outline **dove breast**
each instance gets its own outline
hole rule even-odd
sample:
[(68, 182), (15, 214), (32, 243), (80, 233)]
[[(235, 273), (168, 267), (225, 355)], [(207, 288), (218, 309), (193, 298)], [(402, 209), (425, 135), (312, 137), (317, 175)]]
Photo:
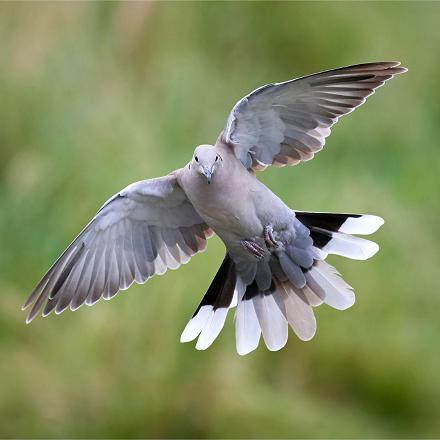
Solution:
[(293, 217), (292, 212), (273, 192), (262, 183), (237, 160), (229, 148), (219, 145), (219, 153), (222, 157), (222, 162), (213, 176), (211, 184), (207, 184), (206, 179), (188, 165), (180, 176), (180, 184), (195, 209), (205, 222), (216, 232), (229, 248), (239, 247), (241, 240), (262, 238), (265, 224), (272, 224), (276, 230), (288, 229)]

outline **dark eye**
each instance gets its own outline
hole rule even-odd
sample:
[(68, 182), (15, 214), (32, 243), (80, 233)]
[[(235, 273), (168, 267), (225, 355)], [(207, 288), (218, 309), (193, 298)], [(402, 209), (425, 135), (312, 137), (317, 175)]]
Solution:
[(197, 156), (195, 156), (196, 163), (197, 162), (199, 161)]
[(219, 160), (218, 159), (218, 156), (216, 156), (215, 161)]

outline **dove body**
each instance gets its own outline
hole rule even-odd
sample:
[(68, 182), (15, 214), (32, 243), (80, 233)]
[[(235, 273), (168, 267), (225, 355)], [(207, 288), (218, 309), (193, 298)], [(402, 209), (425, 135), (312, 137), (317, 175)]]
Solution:
[[(253, 256), (242, 247), (242, 240), (252, 240), (264, 249), (264, 241), (263, 232), (265, 225), (269, 224), (273, 226), (275, 236), (287, 241), (294, 233), (293, 222), (294, 212), (277, 196), (265, 185), (257, 179), (254, 173), (249, 173), (227, 146), (220, 144), (216, 146), (203, 145), (196, 148), (192, 161), (184, 168), (180, 170), (178, 181), (197, 212), (222, 240), (231, 254), (237, 258), (253, 260)], [(199, 170), (204, 169), (213, 169), (208, 183), (205, 174)], [(215, 162), (215, 156), (220, 158)]]

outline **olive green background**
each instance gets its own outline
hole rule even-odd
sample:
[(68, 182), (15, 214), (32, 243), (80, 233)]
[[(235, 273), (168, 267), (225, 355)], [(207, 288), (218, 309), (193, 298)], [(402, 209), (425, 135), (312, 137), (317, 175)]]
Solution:
[[(0, 12), (0, 437), (134, 438), (139, 437), (307, 437), (438, 437), (440, 433), (440, 297), (438, 275), (440, 268), (439, 198), (440, 62), (440, 3), (330, 3), (1, 3)], [(189, 264), (118, 295), (114, 300), (25, 324), (21, 304), (45, 270), (109, 196), (133, 181), (162, 175), (187, 163), (196, 144), (214, 142), (233, 104), (243, 95), (263, 84), (353, 63), (397, 59), (410, 71), (388, 83), (360, 109), (342, 120), (334, 129), (325, 149), (312, 161), (292, 168), (270, 169), (258, 176), (292, 207), (305, 210), (375, 213), (387, 221), (374, 238), (382, 246), (379, 254), (367, 262), (330, 258), (357, 292), (356, 306), (342, 313), (324, 306), (317, 309), (318, 333), (310, 343), (301, 342), (291, 333), (287, 346), (279, 352), (268, 352), (261, 341), (258, 350), (243, 358), (235, 353), (232, 312), (218, 340), (205, 352), (197, 352), (192, 344), (179, 344), (179, 336), (219, 266), (225, 250), (217, 238), (211, 239), (206, 253), (193, 258)]]

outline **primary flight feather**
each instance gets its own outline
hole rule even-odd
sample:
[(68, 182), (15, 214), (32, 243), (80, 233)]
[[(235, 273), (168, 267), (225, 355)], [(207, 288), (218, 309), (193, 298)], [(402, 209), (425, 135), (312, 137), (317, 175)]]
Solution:
[(289, 324), (300, 340), (312, 339), (317, 328), (313, 308), (323, 303), (342, 310), (353, 305), (355, 298), (352, 289), (325, 260), (329, 253), (356, 259), (367, 259), (378, 251), (376, 243), (354, 236), (374, 233), (384, 222), (380, 217), (369, 215), (302, 212), (292, 210), (256, 177), (254, 171), (271, 166), (293, 165), (311, 159), (323, 146), (332, 126), (342, 116), (354, 110), (390, 78), (407, 70), (397, 62), (377, 62), (345, 67), (259, 88), (243, 98), (234, 106), (215, 145), (202, 145), (196, 148), (191, 160), (186, 166), (163, 177), (138, 182), (130, 185), (108, 200), (95, 216), (52, 266), (30, 295), (23, 308), (31, 307), (26, 322), (32, 321), (42, 309), (43, 317), (54, 311), (59, 314), (69, 306), (72, 311), (84, 304), (92, 305), (101, 298), (109, 299), (135, 282), (143, 283), (151, 277), (184, 264), (196, 253), (205, 250), (208, 238), (215, 232), (227, 247), (224, 261), (197, 309), (180, 336), (183, 343), (197, 338), (196, 348), (203, 350), (211, 345), (222, 329), (229, 309), (235, 307), (236, 345), (239, 354), (247, 354), (258, 346), (261, 335), (269, 350), (279, 350), (287, 343)]

